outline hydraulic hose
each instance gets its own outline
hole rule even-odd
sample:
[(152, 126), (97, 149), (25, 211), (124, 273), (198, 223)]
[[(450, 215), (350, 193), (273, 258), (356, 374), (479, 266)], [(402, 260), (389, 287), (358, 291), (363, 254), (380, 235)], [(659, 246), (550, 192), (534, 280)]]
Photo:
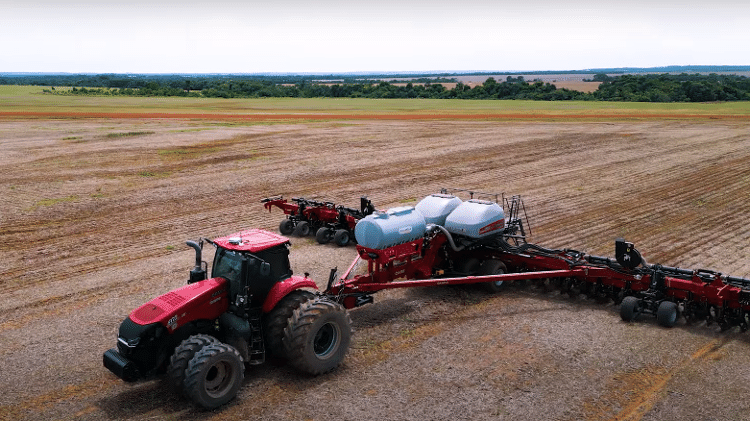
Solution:
[(437, 229), (443, 232), (447, 238), (449, 244), (454, 251), (458, 252), (464, 249), (464, 246), (457, 246), (454, 241), (449, 231), (445, 228), (439, 225), (435, 224), (429, 224), (426, 228), (430, 231)]

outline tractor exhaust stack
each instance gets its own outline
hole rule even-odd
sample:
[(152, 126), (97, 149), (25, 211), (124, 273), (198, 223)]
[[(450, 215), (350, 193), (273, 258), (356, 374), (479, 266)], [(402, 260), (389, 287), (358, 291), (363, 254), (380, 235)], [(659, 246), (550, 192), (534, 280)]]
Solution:
[(202, 246), (203, 242), (201, 240), (197, 243), (193, 241), (187, 241), (186, 245), (195, 249), (196, 253), (196, 259), (195, 266), (190, 272), (190, 277), (188, 283), (192, 283), (200, 281), (207, 279), (207, 275), (206, 264), (202, 260)]

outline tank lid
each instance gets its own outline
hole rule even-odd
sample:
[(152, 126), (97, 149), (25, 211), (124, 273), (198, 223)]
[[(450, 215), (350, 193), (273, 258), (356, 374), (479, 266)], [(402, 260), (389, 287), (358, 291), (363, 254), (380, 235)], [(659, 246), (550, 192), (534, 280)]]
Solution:
[(469, 199), (471, 200), (467, 200), (467, 202), (472, 203), (480, 204), (485, 205), (496, 205), (496, 203), (491, 201), (478, 199)]
[(404, 206), (402, 207), (398, 207), (389, 209), (387, 212), (390, 215), (402, 215), (410, 213), (415, 210), (415, 208), (411, 206)]

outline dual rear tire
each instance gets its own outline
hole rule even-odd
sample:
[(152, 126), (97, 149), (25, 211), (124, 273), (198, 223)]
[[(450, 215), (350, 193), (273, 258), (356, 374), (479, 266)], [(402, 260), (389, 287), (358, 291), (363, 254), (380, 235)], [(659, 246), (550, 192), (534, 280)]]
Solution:
[(309, 291), (301, 290), (295, 290), (285, 296), (265, 318), (265, 324), (263, 329), (265, 336), (265, 346), (266, 350), (272, 357), (284, 360), (287, 359), (286, 351), (283, 343), (284, 333), (290, 318), (293, 314), (295, 310), (299, 308), (302, 303), (314, 299), (315, 295)]
[(331, 371), (340, 365), (344, 358), (349, 346), (351, 338), (351, 320), (348, 313), (343, 306), (326, 298), (319, 297), (302, 303), (289, 319), (287, 326), (284, 330), (284, 345), (289, 364), (302, 372), (312, 375), (318, 375)]

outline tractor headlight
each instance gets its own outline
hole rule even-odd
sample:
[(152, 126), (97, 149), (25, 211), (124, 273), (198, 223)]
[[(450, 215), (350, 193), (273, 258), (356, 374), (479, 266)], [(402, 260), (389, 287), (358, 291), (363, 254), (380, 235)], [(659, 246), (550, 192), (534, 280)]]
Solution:
[(155, 353), (159, 346), (165, 329), (160, 323), (154, 323), (146, 325), (140, 325), (127, 318), (122, 323), (119, 330), (117, 345), (117, 349), (122, 355), (139, 360), (149, 360), (153, 358), (151, 354)]

